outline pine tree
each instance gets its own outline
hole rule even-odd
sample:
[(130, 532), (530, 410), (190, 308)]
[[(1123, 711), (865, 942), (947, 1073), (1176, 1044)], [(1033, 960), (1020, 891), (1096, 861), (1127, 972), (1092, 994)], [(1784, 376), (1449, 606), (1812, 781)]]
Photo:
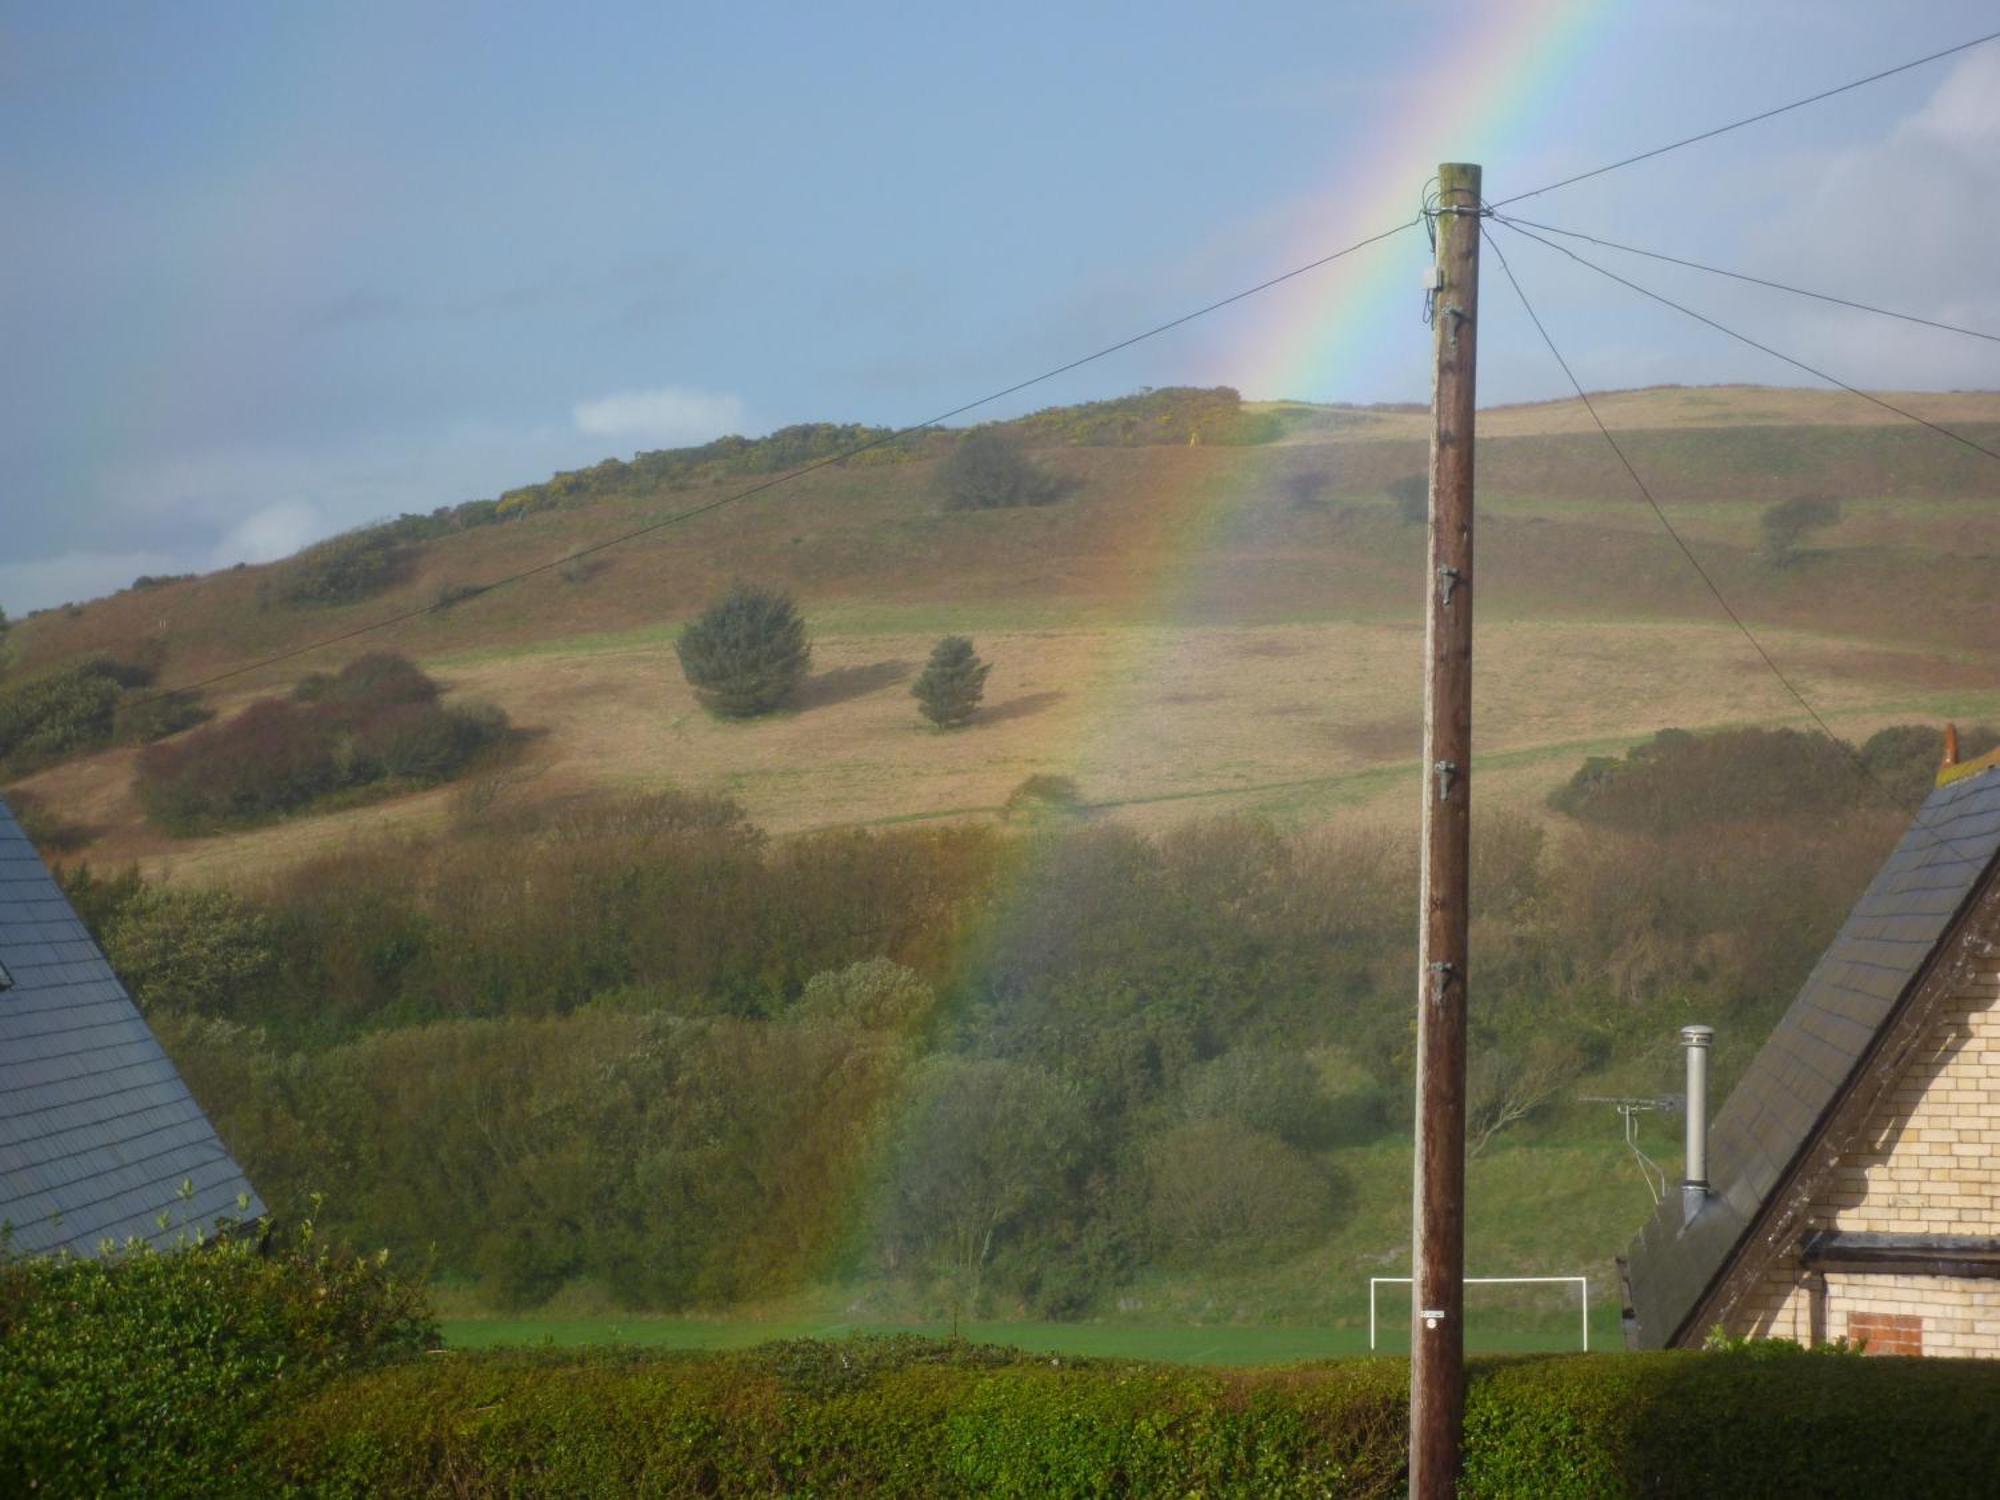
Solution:
[(969, 720), (980, 702), (990, 665), (979, 660), (969, 637), (947, 636), (938, 641), (923, 672), (912, 686), (912, 694), (918, 699), (921, 713), (938, 727), (953, 727)]
[(738, 584), (683, 630), (675, 646), (685, 677), (705, 707), (722, 718), (749, 718), (780, 707), (805, 677), (811, 658), (804, 622), (789, 595)]

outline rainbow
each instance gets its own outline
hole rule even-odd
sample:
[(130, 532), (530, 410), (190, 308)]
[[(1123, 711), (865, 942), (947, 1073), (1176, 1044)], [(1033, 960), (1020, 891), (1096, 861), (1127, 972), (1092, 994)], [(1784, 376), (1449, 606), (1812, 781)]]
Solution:
[[(1287, 235), (1279, 265), (1304, 264), (1417, 216), (1426, 184), (1441, 160), (1472, 160), (1486, 165), (1489, 193), (1533, 185), (1506, 181), (1505, 164), (1615, 10), (1600, 0), (1509, 0), (1460, 16), (1455, 46), (1401, 87), (1396, 106), (1364, 148), (1348, 152)], [(1187, 645), (1167, 623), (1185, 616), (1207, 577), (1216, 534), (1254, 496), (1204, 477), (1199, 464), (1189, 464), (1127, 528), (1092, 580), (1091, 596), (1104, 609), (1134, 622), (1105, 631), (1087, 673), (1097, 686), (1052, 723), (1044, 769), (1076, 776), (1085, 802), (1116, 795), (1102, 779), (1140, 753), (1159, 758), (1158, 723), (1146, 703), (1182, 665), (1177, 653)], [(1221, 314), (1232, 322), (1220, 356), (1202, 360), (1249, 399), (1353, 400), (1360, 351), (1406, 347), (1413, 386), (1428, 379), (1429, 339), (1420, 325), (1421, 271), (1430, 259), (1425, 235), (1415, 228)]]

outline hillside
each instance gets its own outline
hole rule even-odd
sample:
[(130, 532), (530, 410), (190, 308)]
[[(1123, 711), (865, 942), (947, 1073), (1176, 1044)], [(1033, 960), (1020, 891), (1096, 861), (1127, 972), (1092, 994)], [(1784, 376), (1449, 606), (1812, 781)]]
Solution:
[[(1029, 774), (1069, 775), (1089, 802), (1143, 816), (1254, 808), (1297, 822), (1357, 804), (1400, 819), (1415, 751), (1421, 528), (1400, 518), (1388, 486), (1423, 467), (1426, 418), (1420, 411), (1261, 404), (1135, 421), (1103, 402), (1010, 423), (1064, 483), (1059, 503), (1006, 511), (947, 511), (939, 501), (940, 437), (881, 451), (365, 638), (220, 683), (206, 696), (222, 714), (374, 646), (407, 652), (460, 696), (492, 700), (532, 734), (501, 795), (537, 801), (596, 786), (727, 791), (773, 831), (917, 817), (990, 816)], [(1854, 735), (1895, 719), (1976, 716), (2000, 706), (2000, 473), (1982, 456), (1846, 395), (1747, 387), (1611, 393), (1599, 407), (1717, 582), (1831, 724)], [(1582, 756), (1666, 727), (1801, 718), (1675, 550), (1574, 401), (1495, 409), (1481, 418), (1481, 737), (1490, 794), (1529, 807)], [(11, 681), (92, 652), (156, 657), (161, 685), (201, 679), (411, 609), (732, 493), (774, 466), (866, 430), (828, 427), (776, 455), (741, 445), (606, 464), (487, 505), (517, 518), (412, 538), (387, 588), (340, 606), (270, 603), (282, 564), (165, 583), (34, 616), (13, 631)], [(222, 837), (174, 841), (145, 826), (129, 788), (136, 751), (125, 747), (55, 766), (17, 783), (88, 831), (81, 856), (198, 876), (283, 862), (359, 828), (436, 821), (450, 789)], [(792, 712), (749, 725), (720, 725), (696, 711), (670, 651), (678, 624), (737, 577), (792, 589), (815, 630), (815, 674)], [(983, 718), (966, 734), (935, 736), (913, 714), (906, 686), (937, 635), (970, 632), (994, 667)], [(1784, 568), (1760, 553), (1760, 518), (1771, 504), (1807, 494), (1839, 497), (1843, 517)], [(2000, 395), (1965, 393), (1891, 398), (1990, 444), (2000, 444)]]

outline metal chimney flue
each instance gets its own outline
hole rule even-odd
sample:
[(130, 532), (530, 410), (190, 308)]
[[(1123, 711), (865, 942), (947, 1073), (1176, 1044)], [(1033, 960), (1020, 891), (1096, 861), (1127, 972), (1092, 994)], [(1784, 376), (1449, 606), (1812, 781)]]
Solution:
[(1684, 1153), (1685, 1161), (1682, 1189), (1684, 1225), (1692, 1223), (1705, 1206), (1709, 1193), (1707, 1157), (1708, 1108), (1707, 1103), (1708, 1059), (1714, 1036), (1713, 1028), (1703, 1025), (1689, 1025), (1680, 1032), (1686, 1060), (1686, 1095)]

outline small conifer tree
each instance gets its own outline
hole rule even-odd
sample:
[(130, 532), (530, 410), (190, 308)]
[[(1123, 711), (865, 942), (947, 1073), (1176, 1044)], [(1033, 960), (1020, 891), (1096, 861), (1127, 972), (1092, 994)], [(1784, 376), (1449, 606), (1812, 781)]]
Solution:
[(980, 661), (968, 636), (946, 636), (936, 643), (927, 665), (912, 687), (912, 693), (918, 700), (921, 713), (934, 724), (944, 729), (968, 722), (980, 702), (990, 664)]
[(721, 718), (748, 718), (772, 711), (788, 699), (809, 670), (810, 650), (804, 622), (789, 596), (739, 583), (684, 628), (675, 646), (685, 677), (704, 706)]

